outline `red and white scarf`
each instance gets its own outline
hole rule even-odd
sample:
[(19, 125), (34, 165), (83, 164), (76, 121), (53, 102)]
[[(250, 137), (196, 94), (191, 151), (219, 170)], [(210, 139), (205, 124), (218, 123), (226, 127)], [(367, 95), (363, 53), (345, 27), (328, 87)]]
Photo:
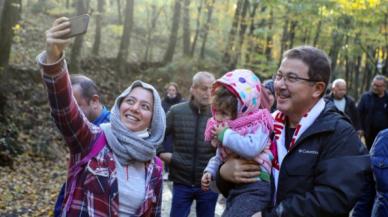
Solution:
[(286, 116), (281, 112), (277, 110), (272, 115), (274, 119), (274, 141), (275, 145), (272, 145), (271, 150), (274, 155), (273, 166), (272, 172), (274, 176), (276, 191), (278, 185), (279, 173), (282, 162), (289, 150), (291, 150), (298, 139), (312, 124), (322, 112), (325, 106), (325, 101), (321, 98), (312, 108), (312, 109), (305, 114), (297, 125), (295, 130), (288, 150), (286, 149), (285, 140), (285, 130)]

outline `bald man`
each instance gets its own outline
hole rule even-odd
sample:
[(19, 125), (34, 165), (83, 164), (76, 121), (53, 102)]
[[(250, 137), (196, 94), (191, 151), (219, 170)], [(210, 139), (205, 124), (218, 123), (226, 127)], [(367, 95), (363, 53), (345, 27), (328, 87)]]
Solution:
[(359, 114), (353, 98), (347, 95), (347, 85), (345, 80), (343, 79), (337, 79), (333, 81), (332, 86), (331, 93), (325, 98), (333, 102), (337, 108), (339, 110), (345, 114), (351, 121), (353, 126), (358, 133), (361, 133), (361, 128)]
[(189, 100), (172, 106), (169, 110), (166, 116), (166, 136), (172, 136), (174, 141), (172, 150), (165, 150), (163, 146), (159, 146), (158, 153), (161, 159), (168, 164), (170, 169), (169, 178), (173, 183), (172, 203), (171, 208), (170, 217), (186, 217), (189, 215), (192, 202), (196, 199), (196, 215), (202, 217), (214, 217), (218, 194), (211, 191), (203, 191), (201, 188), (201, 178), (204, 170), (210, 158), (215, 155), (215, 150), (209, 143), (204, 141), (204, 133), (207, 121), (211, 116), (211, 112), (210, 108), (212, 83), (216, 80), (212, 73), (202, 71), (195, 74), (192, 79), (192, 85), (190, 89), (191, 96)]

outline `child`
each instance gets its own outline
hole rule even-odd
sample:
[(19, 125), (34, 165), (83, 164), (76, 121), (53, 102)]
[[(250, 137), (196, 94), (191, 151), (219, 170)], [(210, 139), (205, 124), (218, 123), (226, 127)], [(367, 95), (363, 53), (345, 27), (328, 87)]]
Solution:
[(260, 211), (268, 205), (271, 199), (270, 178), (270, 162), (273, 157), (269, 149), (269, 135), (273, 128), (273, 120), (270, 113), (267, 109), (259, 109), (261, 93), (261, 86), (260, 81), (252, 71), (239, 69), (227, 73), (214, 83), (212, 89), (212, 109), (213, 117), (208, 121), (205, 133), (205, 141), (211, 141), (212, 146), (217, 146), (216, 156), (210, 159), (202, 177), (201, 183), (203, 191), (208, 189), (211, 180), (215, 178), (216, 172), (223, 161), (232, 155), (237, 155), (243, 158), (253, 160), (260, 154), (264, 153), (268, 162), (263, 165), (257, 182), (250, 184), (235, 185), (229, 192), (223, 217), (232, 216), (250, 216)]

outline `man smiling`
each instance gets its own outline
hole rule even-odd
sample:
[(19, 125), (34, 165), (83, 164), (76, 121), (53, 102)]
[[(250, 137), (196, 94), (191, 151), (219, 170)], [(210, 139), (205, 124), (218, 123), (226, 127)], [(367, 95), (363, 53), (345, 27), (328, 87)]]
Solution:
[[(274, 206), (254, 215), (257, 216), (290, 216), (294, 217), (305, 216), (344, 217), (348, 215), (361, 193), (366, 180), (365, 173), (370, 170), (369, 157), (351, 124), (337, 112), (333, 103), (327, 102), (323, 99), (324, 92), (329, 81), (331, 72), (329, 59), (324, 52), (316, 48), (308, 46), (302, 46), (290, 50), (285, 53), (281, 64), (274, 76), (275, 93), (277, 101), (277, 110), (272, 114), (275, 120), (274, 127), (274, 137), (272, 150), (275, 157), (273, 162), (274, 192)], [(220, 168), (221, 178), (217, 184), (222, 189), (224, 179), (237, 183), (251, 182), (259, 172), (251, 170), (258, 166), (238, 159), (229, 160)]]

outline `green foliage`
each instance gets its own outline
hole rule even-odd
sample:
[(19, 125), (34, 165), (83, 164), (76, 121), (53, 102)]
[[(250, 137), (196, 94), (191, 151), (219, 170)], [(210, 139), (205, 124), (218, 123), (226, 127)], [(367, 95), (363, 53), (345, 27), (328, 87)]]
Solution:
[[(329, 53), (332, 48), (338, 46), (338, 60), (336, 70), (337, 76), (343, 77), (345, 70), (345, 55), (354, 63), (358, 56), (362, 55), (360, 72), (367, 62), (375, 62), (387, 55), (386, 46), (386, 36), (388, 27), (384, 24), (388, 5), (386, 1), (376, 0), (319, 0), (315, 1), (305, 0), (251, 0), (247, 19), (243, 21), (248, 25), (237, 66), (251, 69), (258, 73), (260, 77), (269, 77), (277, 69), (281, 54), (283, 31), (284, 24), (288, 21), (287, 29), (289, 35), (292, 21), (296, 24), (292, 46), (307, 44), (312, 45), (317, 36), (318, 40), (316, 46)], [(200, 22), (199, 33), (193, 58), (182, 58), (182, 25), (180, 26), (174, 56), (175, 60), (164, 67), (148, 73), (150, 79), (154, 79), (159, 83), (180, 78), (190, 81), (191, 75), (198, 70), (218, 65), (214, 71), (221, 74), (226, 70), (221, 63), (226, 49), (235, 52), (235, 47), (227, 48), (226, 47), (236, 7), (237, 0), (215, 1), (213, 13), (208, 32), (205, 50), (205, 60), (198, 60), (204, 34), (204, 26), (207, 21), (207, 5), (214, 0), (203, 0), (201, 15), (197, 13), (200, 1), (190, 1), (190, 16), (191, 43), (193, 43), (198, 17)], [(131, 36), (129, 62), (160, 62), (163, 58), (170, 37), (171, 23), (175, 1), (151, 0), (135, 1), (134, 8), (134, 21)], [(15, 29), (15, 34), (11, 57), (12, 63), (33, 62), (35, 54), (44, 47), (44, 40), (42, 34), (51, 24), (54, 17), (74, 14), (74, 4), (70, 4), (70, 8), (65, 8), (65, 2), (57, 0), (29, 0), (28, 4), (23, 4), (23, 19), (28, 21), (20, 24), (20, 29)], [(105, 1), (102, 23), (102, 31), (100, 53), (100, 57), (115, 58), (117, 54), (123, 30), (123, 24), (119, 23), (118, 6), (118, 1)], [(95, 16), (97, 9), (97, 1), (89, 1), (91, 17), (88, 33), (84, 37), (82, 58), (89, 56), (94, 42), (95, 26)], [(378, 50), (377, 57), (365, 55), (366, 48), (374, 48)], [(252, 21), (249, 16), (252, 11), (254, 3), (259, 3)], [(265, 54), (268, 38), (272, 40), (269, 46), (272, 52), (268, 55)], [(121, 1), (120, 10), (123, 22), (125, 1)], [(286, 45), (283, 49), (289, 49), (291, 35), (286, 36)], [(239, 27), (235, 37), (235, 43), (239, 41)], [(253, 35), (248, 35), (253, 20)], [(151, 26), (154, 18), (156, 26)], [(26, 39), (33, 36), (33, 40)], [(182, 72), (187, 74), (181, 77)]]
[(76, 12), (75, 8), (71, 7), (70, 8), (60, 7), (55, 7), (48, 10), (47, 9), (47, 14), (48, 14), (54, 17), (66, 16), (69, 17), (73, 16), (77, 13)]
[(38, 2), (34, 3), (31, 8), (31, 12), (35, 14), (42, 13), (42, 12), (45, 13), (49, 10), (53, 9), (56, 6), (54, 2), (45, 0), (38, 0)]
[(111, 24), (112, 25), (107, 25), (105, 29), (105, 31), (106, 31), (110, 32), (119, 36), (122, 34), (124, 28), (123, 25)]
[(225, 73), (226, 69), (220, 63), (210, 59), (202, 60), (187, 58), (179, 58), (170, 63), (163, 67), (159, 68), (151, 68), (142, 73), (142, 79), (149, 81), (157, 81), (156, 83), (160, 89), (167, 83), (171, 81), (177, 82), (177, 83), (184, 88), (181, 88), (184, 95), (188, 95), (189, 88), (191, 85), (192, 80), (192, 76), (196, 73), (200, 71), (208, 71), (212, 73), (217, 77), (219, 77)]

